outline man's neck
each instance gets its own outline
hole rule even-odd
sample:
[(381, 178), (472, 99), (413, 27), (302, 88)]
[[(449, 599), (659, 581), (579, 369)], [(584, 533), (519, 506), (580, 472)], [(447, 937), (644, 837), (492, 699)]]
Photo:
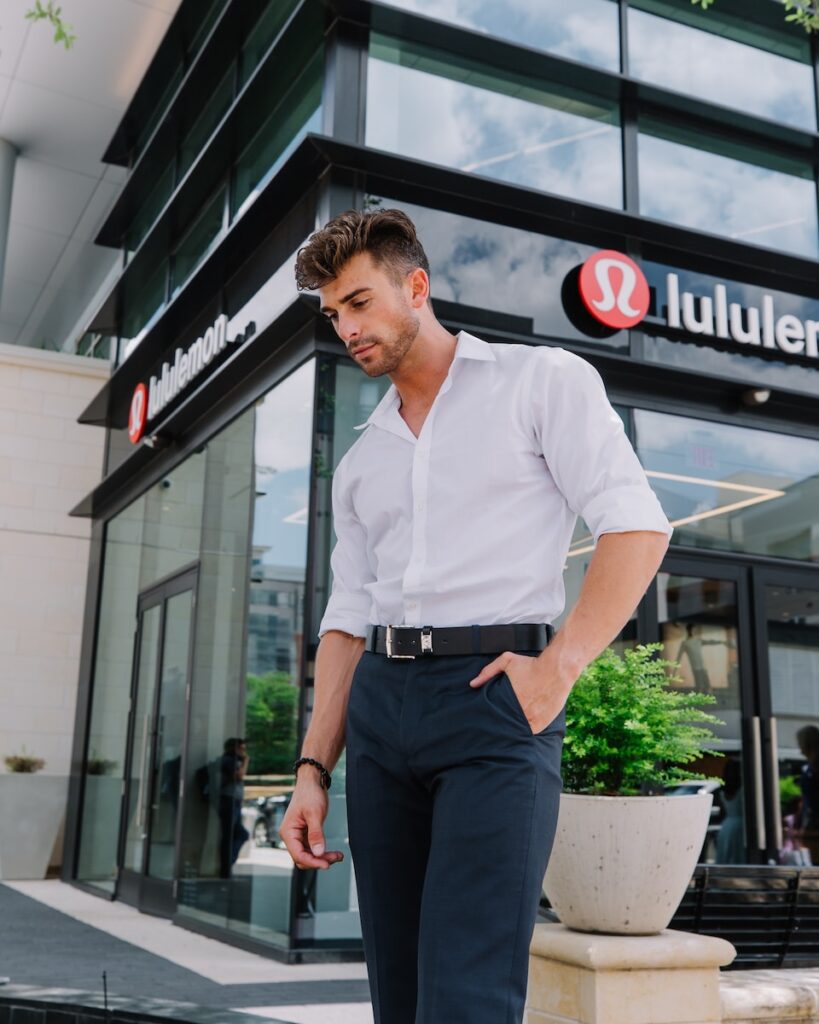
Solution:
[(390, 378), (398, 391), (402, 406), (409, 409), (423, 409), (431, 406), (452, 364), (457, 346), (457, 337), (451, 334), (436, 322), (435, 327), (427, 332), (419, 332), (410, 351)]

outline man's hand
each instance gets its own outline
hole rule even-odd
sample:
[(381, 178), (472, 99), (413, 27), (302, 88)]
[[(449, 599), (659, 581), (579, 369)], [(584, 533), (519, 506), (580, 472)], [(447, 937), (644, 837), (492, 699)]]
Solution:
[(296, 787), (278, 833), (298, 868), (314, 868), (326, 870), (334, 863), (343, 860), (343, 853), (339, 851), (325, 851), (325, 840), (322, 826), (328, 810), (328, 796), (317, 780), (306, 774)]
[(470, 686), (477, 688), (499, 673), (504, 671), (508, 676), (512, 687), (525, 714), (533, 734), (542, 731), (555, 719), (562, 709), (576, 678), (572, 675), (549, 670), (545, 650), (540, 656), (534, 657), (505, 651), (484, 667), (478, 675), (470, 681)]

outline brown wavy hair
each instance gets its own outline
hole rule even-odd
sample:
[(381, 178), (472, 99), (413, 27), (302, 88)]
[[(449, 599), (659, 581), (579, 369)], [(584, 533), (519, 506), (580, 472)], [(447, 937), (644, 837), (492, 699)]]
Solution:
[(389, 208), (370, 211), (348, 210), (332, 219), (322, 228), (310, 236), (306, 244), (297, 253), (295, 272), (297, 288), (314, 290), (334, 280), (351, 257), (363, 252), (368, 252), (376, 264), (384, 268), (397, 283), (419, 266), (429, 274), (429, 262), (411, 219), (402, 210)]

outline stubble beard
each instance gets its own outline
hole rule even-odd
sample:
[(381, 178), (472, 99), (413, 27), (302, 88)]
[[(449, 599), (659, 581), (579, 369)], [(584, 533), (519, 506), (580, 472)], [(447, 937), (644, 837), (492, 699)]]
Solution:
[(420, 319), (411, 309), (407, 309), (402, 316), (396, 327), (394, 336), (390, 340), (374, 337), (367, 342), (377, 345), (374, 354), (378, 356), (377, 360), (368, 360), (359, 363), (360, 367), (370, 377), (379, 377), (395, 371), (411, 347), (420, 330)]

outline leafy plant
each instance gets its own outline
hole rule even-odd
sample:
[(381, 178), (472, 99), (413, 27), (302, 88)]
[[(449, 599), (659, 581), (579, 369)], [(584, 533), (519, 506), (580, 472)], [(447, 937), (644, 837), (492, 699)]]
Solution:
[(721, 720), (702, 709), (702, 705), (715, 703), (714, 695), (669, 688), (668, 683), (682, 681), (674, 672), (679, 664), (656, 656), (663, 646), (659, 643), (639, 645), (620, 656), (610, 647), (587, 667), (576, 682), (567, 700), (562, 772), (566, 791), (613, 795), (645, 792), (647, 787), (656, 787), (704, 777), (682, 767), (711, 751), (706, 744), (714, 738), (710, 725), (722, 724)]
[(86, 763), (86, 774), (98, 776), (110, 774), (116, 768), (117, 762), (100, 757), (94, 750), (88, 757)]
[(298, 699), (298, 689), (291, 682), (286, 672), (272, 672), (261, 676), (249, 674), (247, 678), (246, 736), (250, 758), (250, 770), (252, 774), (278, 774), (291, 772), (296, 746), (296, 710)]
[(779, 793), (781, 810), (783, 814), (789, 813), (794, 802), (802, 797), (802, 791), (796, 776), (781, 776), (779, 784)]
[[(779, 0), (786, 10), (785, 20), (803, 28), (807, 33), (819, 31), (819, 0)], [(691, 0), (692, 4), (706, 10), (713, 5), (714, 0)]]
[(24, 747), (22, 753), (18, 754), (9, 755), (4, 758), (5, 765), (10, 773), (34, 773), (45, 768), (45, 761), (41, 758), (39, 758), (26, 754)]
[(54, 29), (54, 43), (62, 42), (65, 49), (69, 49), (76, 40), (76, 36), (70, 31), (70, 27), (62, 19), (62, 8), (54, 5), (54, 0), (48, 0), (45, 4), (40, 0), (35, 0), (34, 7), (26, 12), (25, 17), (33, 22), (41, 20), (48, 20)]

